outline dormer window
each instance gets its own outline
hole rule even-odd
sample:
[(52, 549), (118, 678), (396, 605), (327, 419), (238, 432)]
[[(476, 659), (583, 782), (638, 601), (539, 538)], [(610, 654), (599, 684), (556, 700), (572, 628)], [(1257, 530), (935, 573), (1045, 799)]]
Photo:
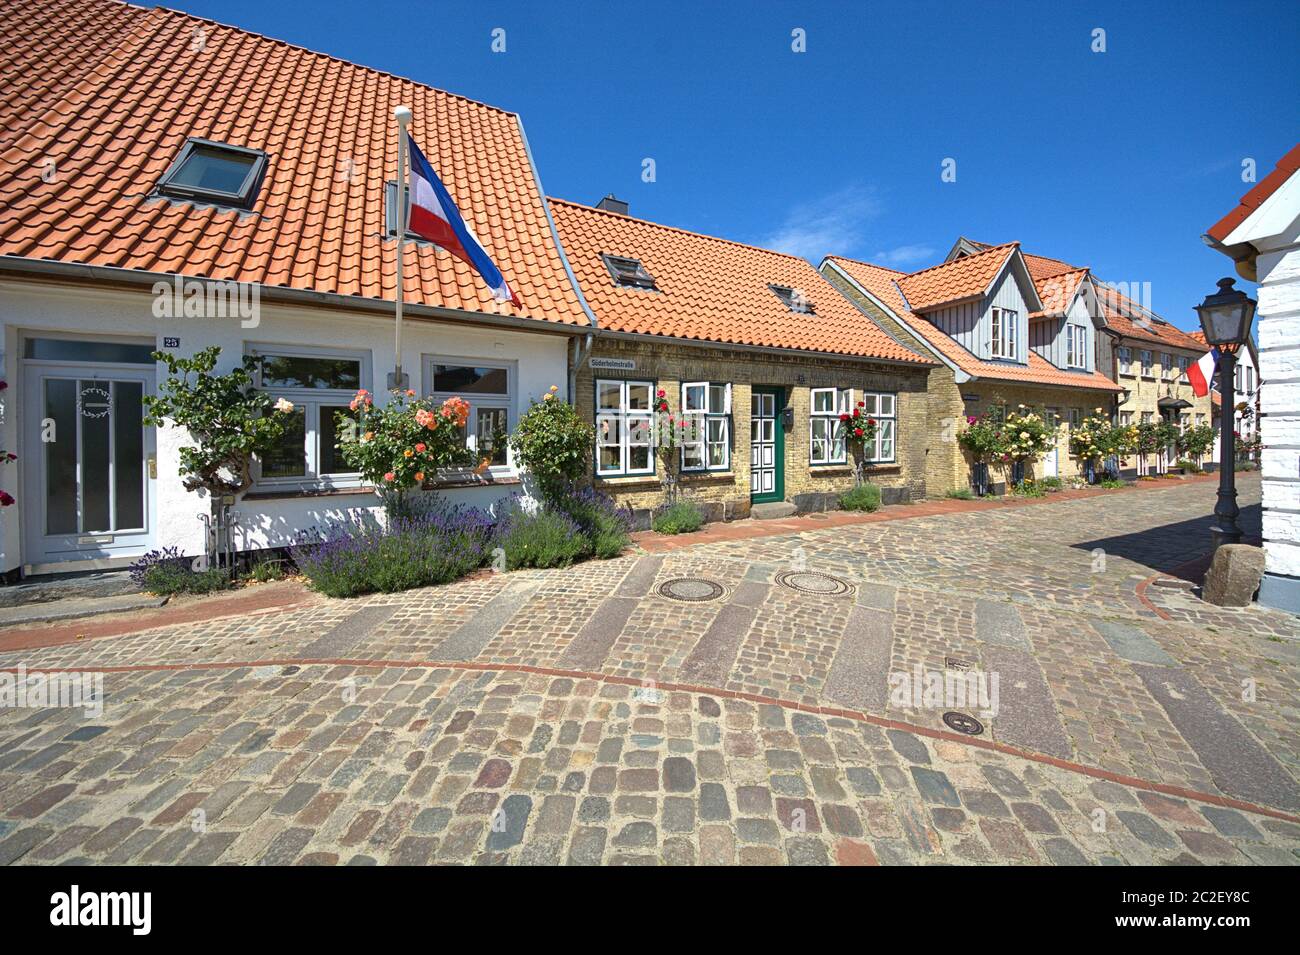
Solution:
[(647, 271), (639, 260), (632, 258), (603, 254), (602, 258), (616, 284), (623, 287), (656, 290), (655, 280)]
[(814, 314), (813, 305), (804, 292), (798, 289), (768, 284), (769, 288), (782, 302), (790, 311), (800, 314)]
[(178, 156), (160, 180), (157, 189), (163, 195), (247, 208), (253, 204), (266, 164), (266, 154), (258, 150), (195, 138), (187, 140)]
[(991, 328), (990, 351), (991, 357), (1016, 360), (1018, 356), (1017, 332), (1018, 328), (1018, 313), (1014, 310), (995, 306), (991, 310)]

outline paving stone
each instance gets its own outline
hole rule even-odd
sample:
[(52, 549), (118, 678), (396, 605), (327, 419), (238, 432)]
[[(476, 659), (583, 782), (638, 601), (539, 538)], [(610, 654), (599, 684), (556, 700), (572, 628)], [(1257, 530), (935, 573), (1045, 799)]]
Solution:
[(669, 792), (692, 792), (696, 786), (696, 774), (695, 767), (691, 760), (684, 757), (669, 757), (663, 761), (663, 788)]
[(911, 762), (924, 765), (930, 765), (930, 755), (926, 746), (919, 738), (912, 734), (898, 730), (888, 730), (886, 735), (894, 749), (905, 759)]
[(1201, 806), (1200, 811), (1219, 833), (1228, 837), (1256, 842), (1264, 842), (1266, 837), (1242, 814), (1233, 810), (1211, 806)]
[(1140, 840), (1148, 845), (1161, 849), (1173, 848), (1176, 844), (1174, 838), (1157, 824), (1150, 816), (1141, 813), (1119, 810), (1116, 815), (1129, 831)]
[(924, 801), (928, 803), (954, 807), (959, 807), (961, 802), (953, 786), (944, 773), (920, 766), (912, 766), (911, 771), (917, 787)]
[(626, 848), (649, 847), (656, 845), (657, 839), (657, 828), (650, 822), (633, 822), (626, 825), (617, 833), (612, 841), (613, 846)]
[(731, 819), (731, 812), (726, 790), (718, 783), (704, 783), (700, 785), (699, 806), (699, 815), (701, 820), (708, 822), (725, 821)]

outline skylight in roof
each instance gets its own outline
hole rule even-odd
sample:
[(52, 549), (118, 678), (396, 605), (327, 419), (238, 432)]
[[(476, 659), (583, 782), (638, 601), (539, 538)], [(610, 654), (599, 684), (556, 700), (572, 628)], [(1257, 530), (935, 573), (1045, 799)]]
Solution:
[(647, 271), (639, 260), (631, 258), (603, 254), (602, 257), (616, 284), (627, 287), (656, 290), (655, 280)]
[(248, 208), (252, 205), (266, 164), (266, 154), (256, 150), (191, 137), (184, 145), (180, 153), (159, 182), (158, 191), (162, 194)]
[(797, 289), (769, 284), (769, 288), (782, 302), (790, 311), (800, 314), (814, 314), (813, 305), (804, 292)]

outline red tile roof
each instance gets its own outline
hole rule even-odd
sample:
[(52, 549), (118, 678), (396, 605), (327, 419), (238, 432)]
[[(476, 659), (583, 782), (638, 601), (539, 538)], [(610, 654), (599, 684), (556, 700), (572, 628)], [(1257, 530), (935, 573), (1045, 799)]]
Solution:
[[(226, 279), (368, 298), (393, 298), (394, 242), (384, 239), (384, 184), (397, 169), (393, 107), (407, 104), (414, 110), (413, 132), (470, 225), (523, 299), (523, 308), (495, 304), (477, 273), (448, 253), (429, 245), (407, 245), (406, 300), (426, 305), (585, 326), (589, 321), (563, 265), (517, 115), (441, 90), (187, 14), (160, 8), (146, 9), (108, 0), (0, 0), (0, 42), (5, 64), (0, 106), (0, 255)], [(266, 151), (268, 170), (250, 212), (151, 198), (151, 192), (188, 137), (201, 137)], [(56, 173), (47, 183), (40, 174), (47, 159)]]
[(954, 302), (983, 295), (1018, 247), (1018, 242), (992, 247), (971, 255), (902, 276), (898, 283), (912, 311), (924, 312)]
[(1044, 307), (1040, 311), (1031, 313), (1030, 318), (1042, 316), (1063, 316), (1072, 304), (1082, 284), (1091, 277), (1088, 268), (1070, 270), (1034, 278), (1034, 284)]
[[(928, 360), (905, 348), (868, 319), (830, 285), (807, 260), (795, 256), (704, 235), (558, 199), (550, 199), (552, 216), (580, 286), (602, 329), (703, 341), (800, 350), (928, 364)], [(657, 291), (616, 285), (601, 254), (638, 259), (655, 281)], [(769, 285), (800, 290), (811, 304), (813, 315), (794, 313), (770, 290)]]
[(1260, 181), (1242, 197), (1239, 204), (1226, 215), (1207, 230), (1209, 236), (1219, 242), (1223, 242), (1233, 230), (1281, 187), (1300, 167), (1300, 144), (1296, 144), (1286, 155), (1281, 158), (1270, 174)]
[(1061, 370), (1030, 349), (1027, 366), (981, 360), (922, 316), (909, 309), (898, 289), (898, 283), (908, 276), (902, 272), (837, 256), (828, 256), (827, 261), (832, 263), (898, 316), (936, 351), (966, 373), (978, 378), (1119, 392), (1120, 387), (1099, 373)]

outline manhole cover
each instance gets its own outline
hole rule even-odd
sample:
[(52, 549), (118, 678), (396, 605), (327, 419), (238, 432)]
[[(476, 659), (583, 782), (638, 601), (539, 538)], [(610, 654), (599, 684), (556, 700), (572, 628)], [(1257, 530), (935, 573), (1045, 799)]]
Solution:
[(945, 669), (964, 672), (971, 670), (971, 664), (967, 661), (952, 657), (945, 657)]
[(983, 733), (984, 727), (982, 723), (974, 717), (960, 712), (951, 711), (943, 714), (943, 721), (950, 728), (958, 732), (968, 735), (979, 735)]
[(846, 581), (824, 573), (809, 571), (788, 571), (776, 575), (776, 582), (786, 587), (800, 592), (822, 596), (839, 596), (852, 593), (853, 589)]
[(674, 600), (688, 602), (705, 602), (717, 599), (723, 594), (724, 588), (715, 581), (702, 578), (676, 578), (665, 581), (657, 587), (657, 593), (662, 596)]

